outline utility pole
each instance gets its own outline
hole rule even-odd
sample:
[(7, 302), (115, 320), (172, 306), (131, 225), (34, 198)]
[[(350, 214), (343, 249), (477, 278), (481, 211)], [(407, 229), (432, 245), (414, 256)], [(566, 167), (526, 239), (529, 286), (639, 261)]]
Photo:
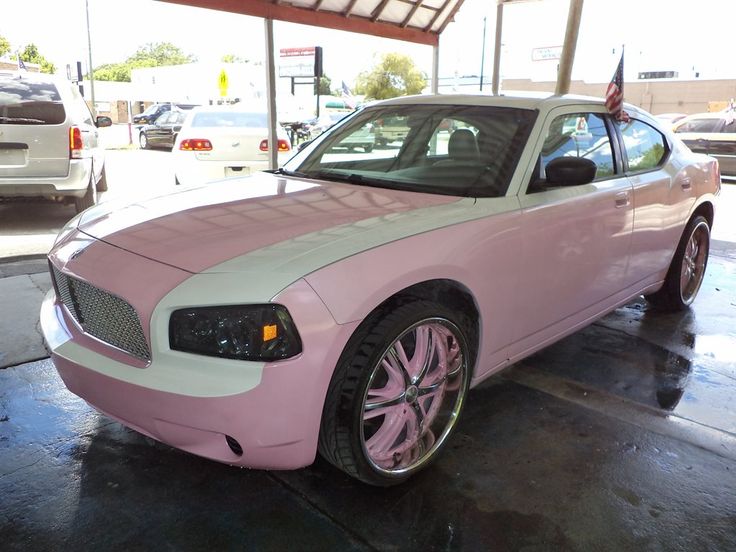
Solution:
[(486, 32), (487, 16), (484, 16), (483, 21), (483, 29), (482, 46), (481, 57), (480, 80), (480, 85), (479, 90), (482, 91), (483, 89), (484, 69), (485, 59), (486, 37)]
[(89, 0), (85, 0), (88, 46), (88, 56), (89, 64), (88, 71), (90, 83), (90, 88), (92, 108), (93, 113), (96, 117), (97, 114), (95, 100), (93, 69), (92, 58), (92, 48), (90, 28), (89, 9)]

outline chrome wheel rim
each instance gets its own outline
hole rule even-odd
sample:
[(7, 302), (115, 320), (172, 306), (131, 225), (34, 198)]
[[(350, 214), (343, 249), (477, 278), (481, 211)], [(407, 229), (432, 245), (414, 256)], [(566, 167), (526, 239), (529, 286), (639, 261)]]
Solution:
[(141, 133), (139, 137), (139, 143), (141, 148), (146, 148), (147, 146), (147, 138), (145, 134), (143, 133)]
[(684, 304), (688, 305), (692, 303), (696, 296), (702, 283), (704, 277), (708, 254), (709, 240), (709, 229), (707, 223), (701, 222), (695, 226), (689, 237), (685, 248), (681, 267), (680, 282), (680, 288), (681, 298)]
[(401, 334), (383, 353), (379, 361), (374, 367), (363, 398), (361, 413), (361, 440), (364, 454), (373, 469), (384, 475), (399, 476), (419, 469), (431, 459), (444, 442), (455, 425), (463, 405), (467, 388), (467, 347), (459, 328), (446, 319), (431, 318), (417, 322)]

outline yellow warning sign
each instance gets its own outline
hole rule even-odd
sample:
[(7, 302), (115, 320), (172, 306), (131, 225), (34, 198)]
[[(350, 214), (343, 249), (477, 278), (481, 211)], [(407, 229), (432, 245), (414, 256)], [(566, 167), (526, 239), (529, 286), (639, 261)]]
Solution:
[(219, 74), (218, 87), (219, 85), (220, 95), (223, 97), (227, 96), (227, 92), (229, 83), (229, 80), (226, 72), (223, 68)]

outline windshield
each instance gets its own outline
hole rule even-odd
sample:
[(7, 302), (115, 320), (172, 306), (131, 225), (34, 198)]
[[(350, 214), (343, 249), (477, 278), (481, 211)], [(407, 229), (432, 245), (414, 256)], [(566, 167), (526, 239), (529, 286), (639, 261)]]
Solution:
[(377, 106), (364, 109), (335, 126), (285, 165), (285, 172), (292, 171), (302, 176), (362, 185), (450, 195), (480, 197), (504, 196), (536, 115), (535, 111), (520, 109), (483, 106), (433, 105), (405, 105), (401, 106)]

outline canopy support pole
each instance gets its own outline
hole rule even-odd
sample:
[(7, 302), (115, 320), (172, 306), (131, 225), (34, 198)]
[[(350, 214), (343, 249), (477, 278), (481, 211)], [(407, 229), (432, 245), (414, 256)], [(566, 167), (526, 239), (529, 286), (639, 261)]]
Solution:
[(266, 59), (266, 82), (267, 104), (268, 128), (268, 151), (269, 169), (274, 170), (278, 167), (277, 121), (276, 94), (275, 67), (274, 44), (273, 19), (264, 18)]
[(439, 85), (438, 81), (439, 75), (439, 43), (433, 46), (432, 72), (431, 90), (432, 94), (439, 94)]
[(558, 77), (556, 85), (555, 94), (560, 95), (567, 94), (570, 88), (571, 74), (579, 31), (584, 0), (570, 0), (570, 4), (566, 30), (562, 53), (558, 73)]
[(492, 84), (492, 95), (499, 95), (500, 71), (500, 62), (502, 43), (503, 10), (503, 2), (499, 0), (497, 4), (494, 53)]

